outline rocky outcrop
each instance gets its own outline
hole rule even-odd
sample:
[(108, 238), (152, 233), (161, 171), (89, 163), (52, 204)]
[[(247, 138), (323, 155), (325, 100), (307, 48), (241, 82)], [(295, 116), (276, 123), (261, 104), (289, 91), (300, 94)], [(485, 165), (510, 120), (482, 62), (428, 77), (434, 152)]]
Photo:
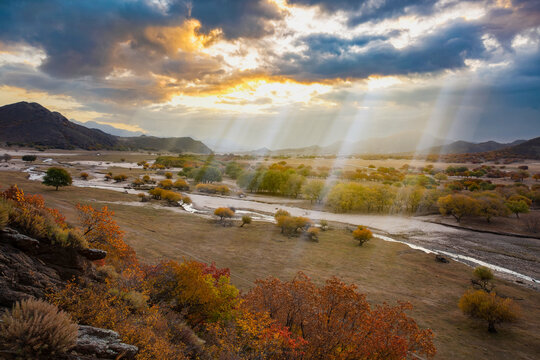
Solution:
[(111, 330), (104, 329), (87, 326), (79, 326), (79, 333), (76, 346), (71, 350), (71, 354), (75, 355), (90, 356), (97, 359), (133, 359), (138, 352), (138, 348), (135, 346), (127, 344), (121, 342), (119, 334)]
[(94, 267), (89, 259), (103, 258), (106, 254), (100, 250), (89, 249), (86, 257), (81, 255), (77, 250), (65, 248), (40, 241), (22, 234), (13, 229), (7, 228), (0, 231), (0, 307), (10, 307), (17, 301), (28, 297), (43, 298), (47, 290), (53, 290), (68, 280), (86, 278), (96, 278)]

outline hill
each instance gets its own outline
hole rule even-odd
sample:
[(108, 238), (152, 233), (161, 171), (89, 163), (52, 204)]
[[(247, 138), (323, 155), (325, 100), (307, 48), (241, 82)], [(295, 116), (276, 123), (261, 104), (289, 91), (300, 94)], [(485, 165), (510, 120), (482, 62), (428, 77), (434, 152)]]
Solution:
[(494, 152), (502, 157), (513, 157), (533, 159), (540, 159), (540, 137), (537, 137), (530, 140), (524, 142), (517, 145), (511, 146), (496, 152)]
[(96, 149), (113, 148), (117, 142), (117, 138), (100, 130), (94, 129), (89, 129), (85, 127), (71, 122), (59, 113), (50, 111), (44, 107), (37, 103), (20, 102), (0, 107), (0, 141), (22, 145), (51, 147), (63, 149), (67, 149), (80, 148), (90, 150)]
[(202, 154), (209, 154), (213, 151), (203, 143), (190, 137), (181, 137), (163, 138), (143, 135), (138, 137), (118, 137), (118, 147), (133, 150), (141, 150), (164, 151), (180, 153), (186, 152)]
[(189, 137), (167, 138), (161, 138), (150, 136), (126, 137), (115, 136), (98, 129), (91, 129), (70, 121), (60, 113), (51, 111), (37, 103), (29, 103), (24, 101), (0, 107), (0, 142), (24, 146), (40, 146), (50, 148), (96, 150), (100, 149), (121, 150), (142, 150), (182, 152), (209, 154), (213, 151), (203, 143)]
[(452, 143), (440, 146), (432, 147), (422, 152), (433, 154), (453, 154), (474, 153), (478, 153), (499, 150), (504, 148), (521, 144), (527, 140), (517, 140), (511, 143), (501, 143), (494, 141), (489, 141), (478, 143), (469, 142), (465, 141), (456, 141)]

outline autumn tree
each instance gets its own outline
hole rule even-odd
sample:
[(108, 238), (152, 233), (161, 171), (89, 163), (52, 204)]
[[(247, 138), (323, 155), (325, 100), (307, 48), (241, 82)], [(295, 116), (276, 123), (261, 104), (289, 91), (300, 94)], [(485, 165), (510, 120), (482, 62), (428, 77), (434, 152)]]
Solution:
[(458, 223), (460, 222), (463, 217), (468, 216), (473, 216), (477, 214), (478, 208), (478, 201), (468, 196), (460, 194), (452, 194), (445, 196), (438, 199), (437, 203), (439, 210), (442, 215), (450, 215), (454, 217)]
[(485, 191), (479, 194), (476, 198), (478, 206), (477, 210), (479, 215), (487, 219), (488, 224), (493, 217), (506, 216), (509, 212), (508, 208), (505, 204), (503, 198), (494, 192)]
[(373, 235), (371, 231), (367, 227), (360, 225), (352, 232), (352, 234), (354, 239), (358, 241), (360, 246), (361, 246), (365, 243), (373, 238)]
[(299, 336), (307, 341), (301, 349), (305, 359), (403, 359), (408, 357), (409, 353), (415, 353), (430, 357), (436, 353), (432, 331), (420, 329), (413, 319), (404, 313), (412, 307), (405, 303), (400, 303), (396, 306), (380, 305), (372, 307), (366, 300), (365, 295), (359, 293), (356, 286), (347, 284), (334, 277), (326, 281), (325, 286), (317, 287), (304, 273), (298, 273), (293, 280), (286, 282), (273, 278), (258, 281), (245, 297), (245, 305), (254, 312), (267, 312), (272, 320), (289, 329), (294, 336)]
[(220, 218), (219, 222), (224, 222), (224, 219), (231, 219), (234, 215), (234, 211), (231, 209), (227, 207), (218, 207), (220, 208), (216, 208), (214, 212), (214, 215), (219, 217)]
[(196, 326), (205, 321), (213, 321), (226, 320), (232, 318), (232, 313), (238, 302), (238, 290), (230, 282), (229, 276), (225, 273), (205, 271), (205, 265), (194, 261), (180, 263), (169, 261), (160, 264), (150, 270), (148, 280), (146, 285), (152, 302), (167, 305), (177, 312), (186, 314), (187, 319), (191, 325)]
[(95, 209), (89, 205), (76, 204), (79, 215), (79, 220), (81, 224), (81, 232), (85, 239), (94, 246), (100, 249), (107, 251), (106, 261), (116, 266), (123, 267), (135, 265), (138, 263), (134, 250), (123, 241), (123, 237), (124, 233), (113, 219), (114, 212), (110, 211), (106, 205), (101, 210)]
[(512, 322), (518, 319), (519, 315), (519, 309), (510, 298), (502, 298), (496, 295), (495, 292), (488, 293), (483, 290), (468, 290), (461, 298), (458, 304), (463, 313), (471, 317), (487, 321), (488, 325), (488, 331), (495, 334), (497, 331), (494, 325), (506, 322)]
[(57, 191), (59, 187), (67, 186), (72, 184), (72, 180), (71, 176), (65, 169), (56, 167), (52, 167), (47, 170), (42, 183), (48, 186), (54, 186)]
[(80, 178), (83, 180), (88, 180), (89, 174), (85, 172), (81, 172), (80, 174)]
[(165, 175), (166, 179), (172, 179), (173, 175), (171, 172), (166, 172)]

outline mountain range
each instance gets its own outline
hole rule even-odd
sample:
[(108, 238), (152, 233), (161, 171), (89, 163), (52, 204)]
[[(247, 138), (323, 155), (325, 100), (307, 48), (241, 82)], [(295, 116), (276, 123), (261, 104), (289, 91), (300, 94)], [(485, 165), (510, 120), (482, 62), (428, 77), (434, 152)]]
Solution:
[[(163, 151), (178, 153), (190, 153), (209, 154), (213, 152), (207, 145), (190, 137), (176, 137), (164, 138), (143, 135), (137, 136), (117, 136), (116, 128), (94, 122), (84, 123), (85, 125), (102, 128), (91, 128), (69, 120), (59, 113), (50, 111), (38, 103), (29, 103), (24, 101), (0, 107), (0, 142), (26, 146), (40, 146), (50, 148), (98, 150), (96, 149)], [(509, 143), (502, 143), (491, 141), (477, 143), (464, 141), (451, 142), (420, 132), (404, 132), (385, 137), (373, 138), (352, 142), (341, 141), (325, 146), (314, 145), (309, 147), (273, 150), (262, 148), (257, 150), (240, 152), (257, 156), (280, 156), (284, 155), (307, 156), (379, 154), (437, 154), (441, 155), (458, 154), (478, 154), (487, 153), (505, 156), (540, 158), (540, 138), (529, 140), (519, 140)], [(216, 140), (209, 141), (221, 151), (234, 147), (234, 144)], [(120, 134), (130, 135), (133, 133), (128, 131)], [(100, 129), (110, 130), (114, 135)]]
[(70, 121), (59, 113), (50, 111), (38, 103), (20, 102), (0, 107), (0, 142), (28, 146), (40, 146), (49, 148), (99, 150), (97, 149), (165, 151), (180, 153), (184, 152), (193, 153), (209, 154), (213, 151), (201, 142), (188, 137), (181, 137), (161, 138), (150, 136), (125, 137), (112, 135), (98, 129), (91, 129)]

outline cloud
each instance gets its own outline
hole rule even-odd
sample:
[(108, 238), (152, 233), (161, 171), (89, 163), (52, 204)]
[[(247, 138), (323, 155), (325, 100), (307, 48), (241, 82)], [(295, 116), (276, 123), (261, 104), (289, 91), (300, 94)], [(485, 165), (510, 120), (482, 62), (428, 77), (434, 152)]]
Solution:
[[(301, 79), (328, 79), (335, 78), (352, 79), (356, 78), (363, 79), (373, 75), (398, 75), (433, 72), (463, 67), (466, 59), (483, 58), (485, 49), (481, 39), (482, 27), (478, 24), (466, 22), (457, 22), (440, 30), (433, 34), (423, 37), (416, 43), (401, 49), (396, 48), (387, 42), (379, 41), (375, 38), (361, 38), (350, 40), (340, 39), (337, 35), (333, 37), (324, 36), (324, 42), (318, 37), (308, 37), (301, 40), (306, 47), (304, 54), (289, 54), (278, 61), (279, 73)], [(352, 47), (360, 45), (368, 45), (360, 51), (354, 51)]]

